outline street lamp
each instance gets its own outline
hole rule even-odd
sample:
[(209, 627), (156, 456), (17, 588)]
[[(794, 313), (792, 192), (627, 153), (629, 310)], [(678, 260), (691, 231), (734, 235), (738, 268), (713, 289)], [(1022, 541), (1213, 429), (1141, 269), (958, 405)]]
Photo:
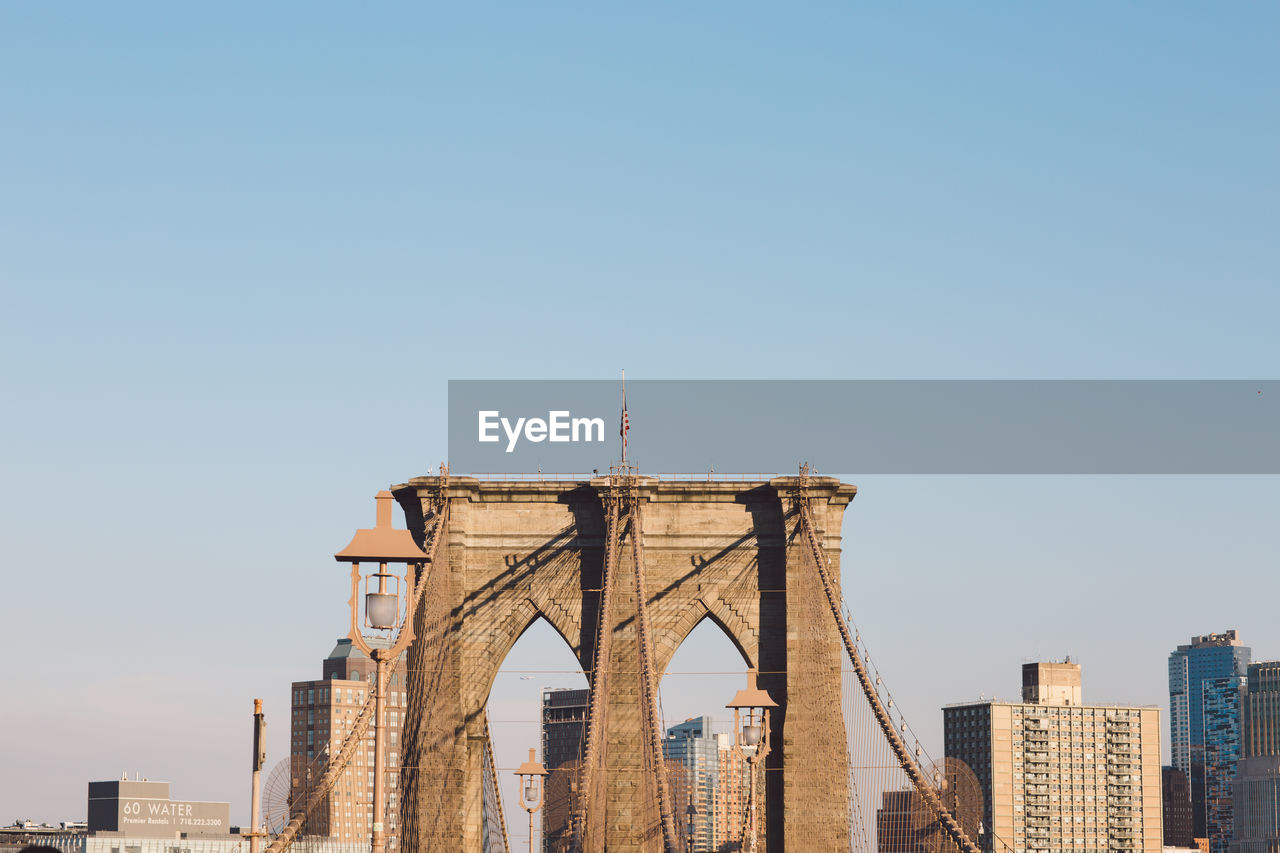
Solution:
[(770, 709), (778, 707), (766, 691), (756, 687), (756, 670), (752, 669), (747, 671), (747, 688), (738, 692), (726, 707), (734, 710), (734, 751), (737, 756), (747, 761), (749, 774), (747, 850), (753, 853), (757, 850), (756, 785), (756, 771), (759, 764), (769, 753)]
[(697, 805), (691, 802), (686, 809), (686, 853), (693, 853), (696, 831), (696, 821), (698, 814), (698, 810)]
[[(351, 614), (349, 640), (375, 662), (374, 697), (375, 701), (373, 821), (371, 835), (371, 853), (385, 853), (384, 819), (386, 809), (385, 796), (384, 739), (386, 671), (413, 639), (412, 615), (408, 605), (413, 601), (415, 584), (421, 580), (413, 568), (420, 569), (429, 559), (414, 541), (409, 531), (396, 529), (392, 525), (393, 495), (384, 489), (375, 495), (376, 515), (374, 529), (359, 529), (348, 545), (334, 556), (337, 561), (351, 563), (352, 594), (349, 603)], [(362, 579), (365, 584), (365, 625), (376, 630), (391, 630), (399, 624), (400, 629), (389, 648), (372, 648), (365, 640), (357, 617), (359, 590)], [(404, 580), (405, 604), (403, 617), (401, 610), (399, 577), (388, 572), (388, 563), (402, 563), (406, 565)], [(360, 567), (361, 562), (377, 564), (379, 570), (363, 579)]]
[(530, 853), (534, 850), (533, 841), (533, 814), (541, 809), (545, 801), (545, 778), (548, 774), (544, 766), (535, 760), (535, 749), (530, 748), (528, 760), (514, 771), (519, 778), (519, 805), (529, 813), (529, 845)]

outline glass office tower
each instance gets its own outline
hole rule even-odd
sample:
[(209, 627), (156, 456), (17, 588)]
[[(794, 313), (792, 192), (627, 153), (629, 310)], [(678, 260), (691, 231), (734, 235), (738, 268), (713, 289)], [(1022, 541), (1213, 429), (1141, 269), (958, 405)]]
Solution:
[[(1214, 851), (1220, 851), (1212, 842), (1216, 837), (1223, 846), (1230, 838), (1230, 827), (1221, 823), (1230, 819), (1230, 787), (1239, 753), (1240, 731), (1238, 694), (1250, 660), (1251, 648), (1243, 646), (1235, 629), (1226, 632), (1193, 637), (1190, 644), (1178, 646), (1169, 656), (1170, 721), (1172, 765), (1187, 774), (1190, 781), (1193, 831), (1197, 838), (1210, 838)], [(1213, 727), (1206, 740), (1206, 722)], [(1231, 716), (1232, 707), (1236, 708), (1234, 722)], [(1206, 705), (1212, 719), (1206, 719)]]

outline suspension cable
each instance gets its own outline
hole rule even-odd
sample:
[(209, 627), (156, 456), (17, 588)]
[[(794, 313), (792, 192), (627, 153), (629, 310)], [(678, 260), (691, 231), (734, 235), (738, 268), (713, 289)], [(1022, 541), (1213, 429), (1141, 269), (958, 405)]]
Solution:
[(643, 533), (642, 518), (638, 496), (632, 487), (630, 497), (632, 555), (635, 571), (637, 610), (636, 625), (641, 674), (641, 698), (645, 711), (645, 732), (649, 753), (656, 779), (659, 812), (666, 850), (676, 851), (678, 843), (674, 822), (673, 809), (668, 788), (661, 747), (662, 741), (657, 701), (659, 696), (648, 633), (647, 594), (645, 579), (645, 562), (641, 540)]
[[(619, 500), (611, 487), (605, 498), (607, 518), (601, 584), (601, 594), (591, 679), (585, 750), (579, 769), (578, 796), (572, 825), (577, 849), (603, 849), (603, 839), (596, 839), (588, 822), (589, 812), (594, 812), (592, 797), (598, 784), (596, 771), (604, 735), (608, 664), (612, 633), (613, 580), (616, 557), (619, 520)], [(589, 844), (592, 840), (600, 842), (598, 846)], [(602, 823), (602, 815), (596, 821)]]
[(485, 737), (486, 741), (485, 747), (486, 767), (493, 781), (497, 815), (499, 824), (501, 828), (502, 846), (503, 853), (510, 853), (511, 848), (505, 821), (505, 815), (502, 803), (501, 790), (501, 785), (498, 779), (494, 758), (493, 741), (487, 711), (484, 716)]
[(855, 674), (880, 728), (896, 757), (916, 789), (934, 813), (951, 840), (965, 853), (980, 853), (979, 848), (968, 838), (963, 829), (942, 802), (937, 790), (928, 782), (897, 731), (869, 676), (842, 614), (842, 603), (832, 583), (825, 554), (819, 541), (813, 521), (808, 490), (808, 465), (801, 467), (798, 485), (790, 491), (799, 515), (799, 526), (817, 571), (832, 614), (835, 620)]
[[(315, 789), (307, 799), (302, 810), (293, 817), (277, 837), (267, 847), (263, 853), (283, 853), (290, 848), (303, 826), (346, 770), (356, 752), (361, 746), (374, 715), (376, 692), (371, 692), (345, 737), (337, 755), (333, 757)], [(449, 506), (444, 487), (447, 480), (447, 469), (442, 466), (441, 487), (435, 498), (435, 523), (428, 534), (427, 565), (435, 561), (440, 543), (443, 539)], [(425, 584), (419, 576), (414, 587), (413, 596), (398, 630), (411, 630)], [(381, 804), (374, 804), (375, 811)]]

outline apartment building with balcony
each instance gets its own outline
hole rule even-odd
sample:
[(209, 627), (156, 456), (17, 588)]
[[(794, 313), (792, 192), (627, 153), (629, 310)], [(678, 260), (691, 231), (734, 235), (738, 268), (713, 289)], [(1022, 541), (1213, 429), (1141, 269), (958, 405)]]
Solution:
[(980, 783), (984, 799), (982, 847), (987, 851), (1043, 852), (1084, 851), (1138, 851), (1156, 853), (1162, 850), (1162, 785), (1159, 710), (1153, 707), (1082, 705), (1080, 667), (1069, 662), (1029, 664), (1023, 666), (1023, 702), (986, 701), (944, 707), (945, 755), (968, 763)]

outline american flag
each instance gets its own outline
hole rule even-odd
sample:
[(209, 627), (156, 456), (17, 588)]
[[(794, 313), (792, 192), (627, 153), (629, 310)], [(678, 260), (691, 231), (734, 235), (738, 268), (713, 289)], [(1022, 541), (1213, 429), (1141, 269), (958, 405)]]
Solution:
[(626, 457), (627, 439), (627, 434), (630, 428), (629, 417), (624, 396), (621, 416), (620, 429), (620, 436), (622, 440), (622, 456), (625, 461)]

